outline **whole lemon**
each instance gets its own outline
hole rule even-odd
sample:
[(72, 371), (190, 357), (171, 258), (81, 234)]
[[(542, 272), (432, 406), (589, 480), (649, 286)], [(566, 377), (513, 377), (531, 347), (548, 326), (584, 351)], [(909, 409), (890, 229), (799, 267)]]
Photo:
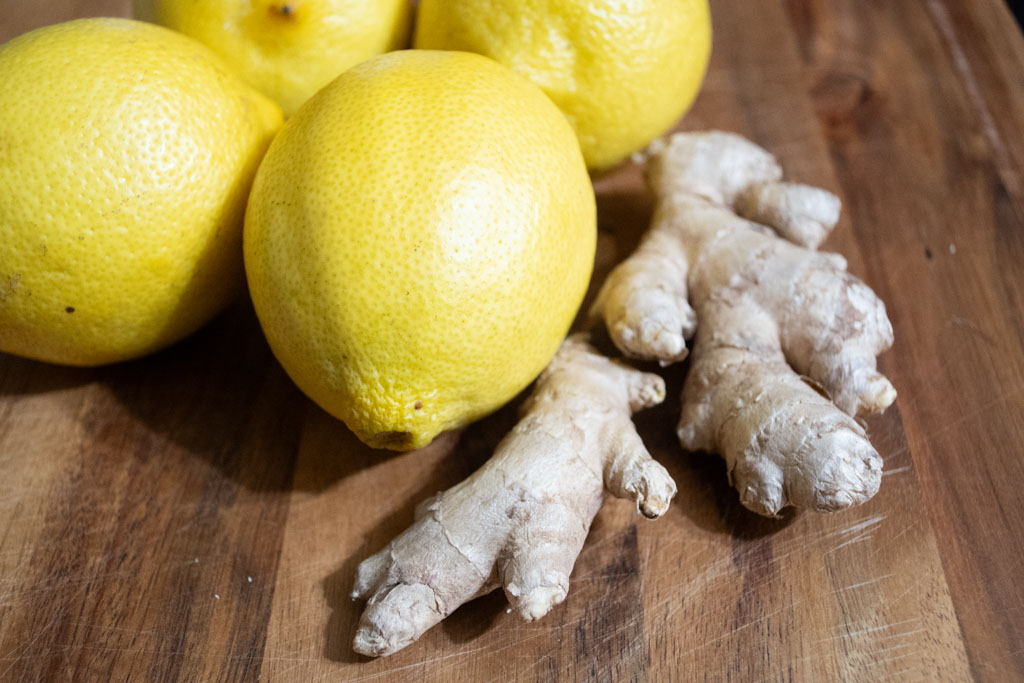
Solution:
[(367, 444), (401, 450), (424, 446), (440, 432), (479, 418), (510, 400), (544, 368), (566, 333), (585, 293), (593, 263), (596, 238), (595, 198), (575, 137), (563, 116), (538, 88), (492, 60), (471, 54), (414, 50), (384, 54), (349, 70), (307, 102), (283, 128), (260, 167), (250, 199), (244, 237), (246, 271), (254, 306), (274, 353), (297, 385), (323, 408), (343, 420)]
[(609, 168), (669, 129), (693, 102), (703, 78), (710, 54), (711, 34), (708, 0), (421, 0), (413, 44), (418, 48), (471, 51), (494, 58), (539, 85), (568, 117), (578, 135), (588, 167), (596, 171)]
[(212, 52), (191, 39), (153, 25), (121, 19), (85, 19), (42, 28), (14, 39), (0, 49), (0, 351), (63, 364), (94, 365), (129, 359), (168, 345), (200, 327), (240, 292), (244, 283), (241, 248), (242, 225), (247, 194), (260, 159), (282, 119), (277, 106), (241, 82)]
[(374, 55), (405, 47), (408, 43), (412, 10), (409, 0), (134, 0), (135, 17), (164, 25), (199, 40), (217, 52), (251, 85), (278, 102), (289, 117), (307, 99), (346, 69)]

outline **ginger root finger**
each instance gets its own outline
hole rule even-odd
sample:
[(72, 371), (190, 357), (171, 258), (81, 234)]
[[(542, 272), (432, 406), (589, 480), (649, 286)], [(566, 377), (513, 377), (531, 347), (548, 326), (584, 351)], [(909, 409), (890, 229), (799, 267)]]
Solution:
[[(790, 369), (780, 345), (778, 328), (770, 316), (752, 300), (742, 296), (735, 300), (713, 302), (702, 308), (692, 365), (683, 390), (683, 409), (678, 430), (679, 439), (686, 450), (718, 452), (726, 459), (729, 476), (744, 506), (760, 514), (772, 517), (789, 504), (826, 513), (863, 503), (878, 491), (883, 463), (859, 424)], [(723, 332), (742, 320), (749, 326), (732, 334)]]
[[(658, 358), (653, 346), (638, 354), (613, 325), (626, 318), (638, 330), (658, 313), (642, 305), (651, 282), (667, 281), (672, 291), (683, 292), (696, 315), (697, 327), (689, 374), (685, 382), (679, 436), (684, 449), (717, 451), (727, 459), (730, 477), (745, 506), (763, 515), (774, 515), (787, 504), (829, 512), (862, 503), (878, 490), (882, 461), (855, 418), (881, 412), (895, 400), (896, 390), (876, 369), (876, 356), (890, 347), (894, 336), (883, 304), (868, 287), (847, 272), (843, 257), (813, 251), (839, 219), (839, 199), (824, 190), (781, 181), (781, 169), (769, 153), (737, 135), (712, 132), (675, 135), (652, 146), (646, 174), (656, 202), (653, 222), (638, 251), (616, 268), (598, 300), (612, 339), (626, 354)], [(658, 243), (660, 255), (678, 255), (672, 268), (662, 268), (643, 247)], [(623, 314), (604, 303), (621, 299), (627, 291), (636, 308)], [(685, 283), (678, 285), (679, 271), (685, 271)]]
[[(824, 240), (839, 219), (840, 199), (823, 189), (781, 181), (782, 171), (773, 155), (741, 137), (719, 131), (695, 134), (681, 134), (653, 143), (649, 149), (649, 177), (657, 195), (667, 201), (657, 201), (652, 225), (634, 253), (613, 270), (603, 285), (590, 313), (591, 320), (602, 318), (613, 342), (627, 356), (644, 360), (657, 360), (664, 366), (687, 357), (686, 341), (695, 333), (696, 317), (688, 299), (688, 273), (697, 256), (696, 245), (687, 242), (678, 217), (679, 206), (666, 198), (696, 199), (773, 228), (778, 234), (798, 244), (815, 248)], [(671, 161), (671, 170), (662, 170), (667, 158)]]
[(614, 269), (603, 285), (589, 313), (592, 321), (603, 318), (614, 342), (627, 356), (644, 360), (658, 360), (664, 366), (684, 359), (688, 352), (685, 341), (695, 333), (696, 317), (687, 300), (687, 257), (678, 241), (660, 232), (650, 231), (628, 262)]
[(838, 197), (820, 188), (794, 183), (783, 182), (754, 183), (746, 188), (735, 198), (734, 207), (737, 214), (752, 221), (770, 226), (781, 236), (799, 245), (815, 249), (822, 243), (839, 220), (841, 206)]
[[(895, 389), (876, 371), (876, 356), (891, 347), (894, 335), (883, 304), (867, 286), (845, 271), (845, 261), (836, 255), (820, 253), (796, 246), (737, 217), (724, 207), (708, 206), (693, 210), (685, 225), (712, 235), (701, 240), (699, 260), (690, 275), (691, 299), (702, 327), (709, 322), (701, 307), (724, 300), (735, 301), (741, 296), (766, 314), (787, 361), (798, 373), (809, 377), (823, 389), (840, 409), (857, 418), (883, 411), (895, 399)], [(713, 330), (721, 336), (739, 332), (747, 335), (759, 333), (764, 325), (751, 316), (737, 316), (714, 324)]]
[(566, 597), (571, 570), (606, 491), (635, 501), (638, 510), (651, 519), (665, 512), (677, 488), (665, 469), (650, 458), (629, 418), (632, 412), (662, 402), (665, 390), (662, 379), (601, 356), (577, 334), (564, 341), (523, 406), (521, 420), (496, 448), (492, 458), (470, 477), (418, 507), (416, 522), (384, 548), (359, 566), (352, 597), (368, 600), (353, 643), (355, 651), (372, 656), (388, 655), (404, 647), (465, 602), (502, 586), (513, 609), (527, 620), (538, 619)]

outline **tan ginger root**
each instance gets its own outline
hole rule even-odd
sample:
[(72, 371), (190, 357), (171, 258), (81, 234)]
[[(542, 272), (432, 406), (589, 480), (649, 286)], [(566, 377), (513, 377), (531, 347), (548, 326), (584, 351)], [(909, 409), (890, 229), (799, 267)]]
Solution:
[(565, 340), (522, 408), (522, 419), (497, 447), (491, 459), (466, 480), (418, 506), (415, 524), (359, 566), (352, 598), (368, 598), (353, 645), (356, 652), (373, 656), (388, 655), (408, 645), (462, 604), (502, 586), (511, 605), (526, 620), (538, 619), (566, 597), (570, 573), (606, 491), (635, 501), (639, 512), (652, 520), (665, 512), (676, 491), (675, 483), (661, 465), (652, 460), (631, 422), (631, 413), (664, 400), (664, 380), (598, 354), (579, 334)]
[(684, 449), (720, 452), (726, 458), (729, 476), (746, 508), (770, 517), (789, 504), (829, 512), (862, 503), (878, 492), (882, 462), (855, 418), (881, 412), (895, 400), (895, 389), (876, 369), (876, 357), (894, 342), (884, 305), (865, 284), (846, 272), (843, 257), (814, 251), (839, 219), (839, 199), (820, 189), (780, 181), (782, 171), (770, 153), (734, 134), (710, 132), (675, 135), (652, 146), (646, 174), (657, 201), (652, 226), (635, 253), (610, 273), (591, 313), (603, 319), (616, 345), (627, 355), (670, 363), (686, 356), (685, 340), (696, 331), (691, 369), (685, 382), (679, 436)]

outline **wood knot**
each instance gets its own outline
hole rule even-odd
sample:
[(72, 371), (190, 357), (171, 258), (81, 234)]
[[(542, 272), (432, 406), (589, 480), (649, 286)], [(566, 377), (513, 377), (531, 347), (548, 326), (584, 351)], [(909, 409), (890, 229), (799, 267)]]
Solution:
[(879, 93), (868, 75), (846, 71), (831, 71), (824, 74), (813, 87), (811, 91), (818, 117), (831, 137), (847, 138), (856, 137), (861, 130), (879, 121), (881, 104)]

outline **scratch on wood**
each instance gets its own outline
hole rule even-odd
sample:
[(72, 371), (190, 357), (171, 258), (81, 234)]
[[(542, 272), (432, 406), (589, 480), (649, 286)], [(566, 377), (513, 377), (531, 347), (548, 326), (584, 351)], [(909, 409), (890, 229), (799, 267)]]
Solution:
[(885, 519), (885, 515), (877, 515), (863, 520), (837, 532), (839, 534), (847, 534), (857, 532), (864, 530), (873, 530)]
[(871, 666), (877, 667), (880, 666), (884, 666), (896, 661), (904, 659), (916, 653), (913, 652), (907, 652), (905, 653), (901, 653), (894, 656), (877, 660), (871, 663)]
[(851, 539), (845, 541), (839, 545), (831, 549), (824, 552), (825, 555), (832, 553), (852, 544), (869, 540), (874, 536), (869, 532), (865, 532)]
[(767, 620), (781, 613), (792, 609), (804, 600), (798, 599), (783, 607), (770, 613), (761, 616), (737, 627), (728, 632), (710, 640), (705, 642), (700, 645), (682, 653), (678, 657), (684, 657), (732, 636), (739, 632), (757, 624)]
[[(879, 649), (875, 651), (877, 655), (884, 652), (905, 648), (914, 644), (909, 642), (898, 643), (898, 644)], [(907, 633), (913, 633), (912, 631)]]
[(928, 630), (924, 628), (921, 628), (889, 635), (878, 638), (879, 642), (896, 638), (902, 638), (919, 633), (923, 633)]
[(846, 535), (856, 533), (857, 535), (844, 541), (835, 547), (825, 551), (825, 555), (832, 553), (852, 544), (862, 542), (869, 540), (873, 537), (873, 532), (877, 530), (881, 523), (885, 519), (885, 515), (879, 515), (862, 521), (838, 532), (838, 535)]
[(832, 593), (837, 593), (846, 591), (873, 584), (888, 578), (890, 578), (895, 575), (890, 573), (876, 578), (856, 583), (842, 588), (837, 589)]
[(474, 654), (491, 649), (488, 647), (481, 647), (476, 649), (453, 653), (440, 657), (419, 662), (356, 678), (350, 680), (354, 683), (358, 681), (371, 680), (383, 677), (389, 677), (398, 672), (419, 667), (430, 666), (455, 657), (461, 657)]
[[(843, 528), (818, 531), (803, 537), (788, 539), (776, 542), (776, 553), (767, 559), (753, 554), (746, 566), (750, 568), (761, 566), (756, 563), (776, 564), (797, 553), (807, 552), (824, 540), (858, 534), (851, 539), (847, 539), (831, 552), (851, 543), (868, 540), (871, 533), (886, 519), (886, 515), (873, 515), (856, 521), (850, 525)], [(653, 616), (664, 607), (664, 616), (658, 616), (664, 620), (671, 619), (677, 612), (685, 607), (692, 596), (707, 589), (710, 584), (717, 580), (730, 580), (737, 571), (733, 558), (719, 558), (709, 559), (693, 557), (694, 566), (703, 566), (703, 571), (686, 582), (673, 586), (669, 595), (655, 603), (648, 609), (648, 613)], [(885, 575), (865, 583), (879, 581), (893, 575)], [(856, 584), (841, 590), (856, 588)], [(767, 582), (771, 578), (765, 577), (761, 582)]]
[[(955, 68), (959, 74), (970, 100), (975, 106), (981, 122), (983, 131), (989, 143), (1000, 178), (1016, 201), (1020, 197), (1021, 189), (1018, 176), (1008, 155), (1008, 147), (1003, 140), (969, 61), (957, 37), (952, 19), (945, 5), (937, 0), (927, 0), (927, 8), (939, 32), (948, 44)], [(1019, 211), (1024, 207), (1017, 206)]]
[[(891, 628), (905, 624), (919, 622), (920, 617), (916, 617), (898, 621), (878, 626), (870, 627), (852, 631), (848, 631), (816, 641), (819, 643), (844, 638), (870, 634), (871, 633), (887, 630)], [(835, 628), (844, 628), (850, 625), (848, 622), (834, 627)]]
[(975, 333), (990, 345), (995, 345), (994, 340), (978, 325), (971, 319), (961, 316), (950, 316), (946, 322), (944, 327), (958, 327), (969, 331)]
[(980, 415), (986, 415), (993, 407), (1007, 402), (1011, 399), (1024, 392), (1024, 383), (1000, 392), (990, 400), (961, 415), (956, 419), (948, 422), (942, 427), (931, 432), (930, 436), (933, 441), (936, 436), (941, 435), (953, 430), (958, 429), (965, 423), (975, 418)]
[(11, 663), (3, 672), (0, 672), (0, 680), (7, 680), (7, 676), (13, 669), (15, 664), (26, 657), (35, 655), (23, 654), (20, 653), (28, 653), (33, 645), (37, 642), (42, 635), (53, 627), (56, 622), (64, 616), (64, 610), (61, 606), (56, 612), (47, 624), (36, 632), (31, 638), (21, 645), (16, 648), (7, 659), (10, 659)]

